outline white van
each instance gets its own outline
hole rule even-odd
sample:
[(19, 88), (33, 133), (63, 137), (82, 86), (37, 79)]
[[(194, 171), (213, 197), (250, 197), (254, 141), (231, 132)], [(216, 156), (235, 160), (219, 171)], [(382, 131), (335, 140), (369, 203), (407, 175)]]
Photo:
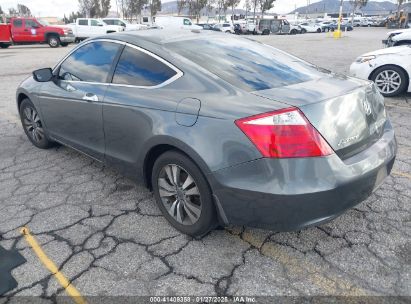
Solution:
[(164, 16), (156, 16), (155, 19), (155, 24), (160, 27), (164, 28), (179, 29), (198, 30), (202, 30), (203, 28), (192, 23), (191, 19), (190, 19), (186, 17)]

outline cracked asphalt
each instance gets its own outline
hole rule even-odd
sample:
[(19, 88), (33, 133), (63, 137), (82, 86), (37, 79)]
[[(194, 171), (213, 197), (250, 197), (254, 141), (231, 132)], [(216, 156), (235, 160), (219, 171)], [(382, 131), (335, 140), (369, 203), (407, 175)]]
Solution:
[[(18, 84), (36, 68), (52, 66), (71, 48), (51, 49), (47, 46), (20, 46), (0, 51), (0, 245), (8, 249), (16, 248), (28, 261), (11, 272), (19, 285), (2, 299), (6, 302), (19, 302), (21, 296), (57, 297), (65, 295), (65, 291), (42, 264), (19, 232), (20, 227), (27, 226), (47, 254), (83, 296), (151, 296), (155, 295), (182, 296), (244, 295), (255, 296), (411, 296), (411, 94), (386, 100), (387, 110), (394, 126), (399, 144), (399, 150), (393, 173), (370, 198), (333, 221), (323, 225), (291, 233), (284, 233), (239, 227), (215, 230), (201, 239), (195, 239), (181, 234), (170, 226), (156, 207), (152, 194), (141, 185), (136, 185), (113, 170), (66, 147), (59, 147), (48, 150), (37, 150), (26, 138), (17, 117), (14, 94)], [(338, 42), (322, 34), (310, 34), (295, 36), (251, 37), (273, 45), (326, 68), (345, 73), (353, 60), (362, 53), (379, 48), (387, 30), (369, 28), (356, 30)]]

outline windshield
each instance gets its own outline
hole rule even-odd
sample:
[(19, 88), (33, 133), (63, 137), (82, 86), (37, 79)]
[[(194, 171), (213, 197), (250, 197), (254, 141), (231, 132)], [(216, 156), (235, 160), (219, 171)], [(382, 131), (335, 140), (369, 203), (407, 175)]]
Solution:
[(37, 19), (37, 20), (41, 25), (46, 26), (50, 25), (49, 22), (43, 19)]
[(244, 39), (235, 39), (224, 36), (211, 39), (204, 38), (174, 42), (167, 44), (171, 49), (206, 69), (222, 79), (239, 88), (249, 91), (253, 91), (269, 89), (308, 81), (316, 78), (320, 78), (322, 75), (316, 68), (294, 57), (287, 55), (276, 49), (269, 46)]

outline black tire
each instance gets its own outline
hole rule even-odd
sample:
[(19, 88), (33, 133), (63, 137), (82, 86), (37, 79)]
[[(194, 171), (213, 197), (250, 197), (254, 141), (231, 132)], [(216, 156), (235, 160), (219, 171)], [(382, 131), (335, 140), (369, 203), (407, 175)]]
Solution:
[(307, 30), (303, 28), (301, 31), (302, 35), (303, 34), (307, 33)]
[(266, 29), (267, 30), (263, 30), (262, 35), (269, 35), (270, 33), (270, 31)]
[(318, 28), (317, 31), (317, 33), (321, 33), (322, 32), (321, 28)]
[(292, 29), (294, 30), (291, 30), (290, 35), (296, 35), (297, 34), (297, 30), (296, 29)]
[[(25, 133), (28, 138), (32, 143), (35, 146), (42, 149), (47, 149), (53, 146), (54, 143), (47, 138), (46, 132), (41, 121), (40, 117), (38, 116), (39, 119), (36, 123), (38, 127), (43, 131), (41, 133), (37, 128), (37, 134), (41, 134), (40, 136), (36, 137), (33, 132), (33, 124), (29, 123), (27, 117), (33, 115), (27, 115), (26, 111), (31, 110), (29, 111), (34, 111), (38, 114), (38, 111), (30, 100), (26, 98), (22, 102), (20, 106), (19, 112), (22, 125)], [(31, 131), (28, 126), (31, 125)], [(29, 112), (32, 113), (34, 112)]]
[(0, 47), (1, 48), (5, 49), (11, 46), (9, 45), (11, 44), (2, 44), (1, 42)]
[(47, 41), (50, 47), (53, 48), (58, 48), (60, 45), (61, 44), (60, 39), (57, 35), (51, 35), (49, 36)]
[(387, 65), (379, 68), (375, 70), (370, 78), (373, 82), (376, 82), (377, 78), (382, 72), (387, 71), (395, 71), (399, 76), (401, 80), (401, 83), (399, 87), (395, 91), (387, 93), (382, 91), (378, 85), (377, 83), (376, 83), (377, 87), (382, 95), (386, 97), (391, 97), (396, 96), (404, 92), (407, 88), (409, 84), (409, 77), (403, 69), (397, 66), (393, 65)]
[(67, 47), (69, 44), (70, 43), (64, 42), (65, 43), (61, 42), (61, 46), (63, 47)]
[[(152, 172), (152, 186), (157, 205), (171, 225), (183, 233), (193, 236), (202, 236), (217, 226), (217, 218), (211, 190), (204, 176), (198, 166), (193, 161), (183, 154), (176, 151), (168, 151), (163, 154), (155, 161)], [(159, 179), (164, 173), (165, 168), (172, 165), (177, 166), (182, 170), (180, 176), (184, 171), (191, 176), (194, 182), (194, 188), (197, 187), (199, 194), (198, 201), (201, 207), (201, 212), (196, 222), (189, 224), (185, 224), (181, 223), (170, 214), (165, 205), (173, 201), (177, 201), (177, 196), (169, 196), (169, 202), (164, 202), (160, 195)], [(188, 215), (183, 203), (180, 212), (185, 215), (185, 219), (189, 219)], [(187, 192), (190, 190), (185, 190), (183, 192)], [(175, 209), (178, 209), (179, 203)], [(167, 186), (171, 186), (169, 182)]]

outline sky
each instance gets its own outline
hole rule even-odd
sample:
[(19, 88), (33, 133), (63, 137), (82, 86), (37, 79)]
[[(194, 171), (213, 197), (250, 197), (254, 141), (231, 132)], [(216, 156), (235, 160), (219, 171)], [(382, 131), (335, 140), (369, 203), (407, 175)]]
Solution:
[[(4, 11), (11, 7), (16, 7), (18, 3), (24, 4), (28, 6), (34, 15), (44, 17), (49, 16), (53, 16), (62, 17), (65, 13), (67, 16), (70, 12), (78, 10), (78, 0), (0, 0), (0, 5)], [(317, 2), (320, 0), (276, 0), (274, 8), (270, 12), (282, 14), (287, 13), (291, 11), (296, 7), (307, 5), (308, 1), (311, 3)], [(116, 0), (111, 0), (111, 11), (116, 9)], [(167, 2), (170, 0), (163, 0), (162, 1)], [(376, 1), (385, 1), (383, 0), (373, 0)], [(390, 1), (395, 2), (395, 0), (387, 0)]]

